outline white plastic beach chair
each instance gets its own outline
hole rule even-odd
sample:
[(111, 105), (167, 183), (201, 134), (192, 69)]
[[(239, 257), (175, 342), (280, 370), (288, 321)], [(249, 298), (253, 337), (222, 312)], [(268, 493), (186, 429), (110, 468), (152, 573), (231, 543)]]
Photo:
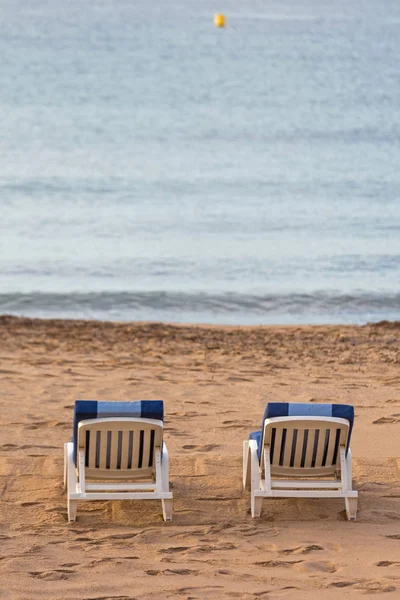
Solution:
[[(97, 500), (131, 500), (158, 499), (162, 501), (163, 518), (167, 521), (172, 521), (172, 494), (169, 489), (168, 453), (163, 437), (163, 401), (114, 402), (80, 401), (75, 402), (74, 429), (74, 440), (64, 445), (64, 487), (67, 491), (68, 499), (68, 521), (75, 521), (78, 501)], [(158, 417), (149, 419), (148, 415)]]
[(356, 518), (358, 492), (352, 489), (352, 462), (349, 444), (354, 415), (353, 407), (346, 405), (283, 403), (269, 403), (264, 414), (262, 431), (250, 434), (250, 439), (244, 442), (243, 465), (243, 482), (245, 489), (251, 489), (251, 517), (260, 517), (263, 498), (289, 497), (300, 498), (306, 497), (317, 498), (344, 498), (346, 513), (349, 520)]

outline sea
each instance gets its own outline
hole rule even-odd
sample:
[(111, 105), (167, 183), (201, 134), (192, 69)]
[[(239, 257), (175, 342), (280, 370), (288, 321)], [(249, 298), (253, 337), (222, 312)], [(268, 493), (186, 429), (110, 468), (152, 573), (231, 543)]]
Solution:
[[(396, 0), (98, 0), (0, 0), (0, 313), (33, 317), (251, 325), (272, 324), (353, 324), (400, 319), (400, 2)], [(216, 12), (226, 16), (225, 28), (213, 25)]]

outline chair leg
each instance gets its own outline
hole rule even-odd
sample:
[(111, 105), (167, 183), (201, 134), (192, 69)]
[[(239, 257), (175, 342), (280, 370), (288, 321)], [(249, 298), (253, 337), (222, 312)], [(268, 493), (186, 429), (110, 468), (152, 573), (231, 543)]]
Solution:
[(168, 451), (165, 442), (163, 442), (163, 452), (161, 466), (161, 475), (160, 480), (161, 478), (162, 489), (165, 493), (169, 491), (169, 460)]
[(64, 445), (64, 460), (63, 479), (63, 488), (65, 492), (67, 488), (67, 483), (68, 463), (68, 455), (67, 450), (68, 446), (66, 442)]
[(261, 513), (262, 506), (262, 502), (263, 498), (260, 496), (255, 496), (252, 492), (251, 499), (251, 514), (253, 518), (260, 517)]
[(163, 499), (162, 502), (163, 517), (164, 521), (172, 521), (173, 500), (171, 499)]
[(66, 455), (67, 469), (66, 473), (67, 477), (67, 499), (68, 517), (68, 521), (75, 521), (76, 519), (77, 508), (78, 500), (71, 500), (70, 495), (77, 492), (77, 480), (75, 464), (73, 460), (73, 444), (70, 442), (65, 445), (66, 447)]
[(350, 520), (354, 520), (356, 519), (358, 500), (358, 498), (345, 498), (345, 503), (347, 519)]
[(76, 521), (77, 509), (78, 501), (76, 500), (72, 500), (68, 497), (68, 520), (69, 522), (74, 521)]
[(261, 487), (260, 478), (260, 466), (258, 460), (257, 449), (257, 445), (256, 441), (252, 440), (248, 442), (246, 484), (248, 478), (250, 478), (251, 496), (251, 513), (252, 517), (259, 517), (261, 513), (262, 500), (262, 496), (256, 496), (254, 492), (260, 491)]
[(352, 457), (350, 448), (349, 447), (346, 459), (346, 470), (347, 484), (347, 488), (348, 490), (352, 490)]
[[(163, 442), (163, 453), (161, 465), (160, 464), (161, 471), (156, 472), (156, 476), (158, 480), (161, 484), (161, 488), (163, 492), (169, 492), (169, 461), (167, 448), (165, 442)], [(173, 501), (172, 499), (162, 499), (162, 505), (163, 517), (164, 521), (172, 521)]]
[(248, 440), (245, 440), (243, 444), (243, 487), (246, 491), (251, 489), (251, 472), (250, 467), (251, 463), (250, 459), (249, 444)]
[(349, 449), (346, 457), (344, 448), (341, 448), (341, 464), (342, 486), (344, 491), (352, 493), (353, 497), (345, 497), (345, 506), (347, 518), (349, 520), (356, 520), (358, 499), (357, 494), (353, 492), (352, 485), (352, 458), (350, 449)]

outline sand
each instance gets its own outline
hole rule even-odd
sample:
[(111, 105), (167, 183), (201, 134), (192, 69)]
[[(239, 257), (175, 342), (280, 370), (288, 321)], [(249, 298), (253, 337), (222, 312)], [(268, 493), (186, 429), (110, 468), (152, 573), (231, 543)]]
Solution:
[[(400, 598), (400, 322), (364, 326), (278, 327), (226, 327), (178, 326), (159, 324), (123, 324), (0, 317), (1, 438), (0, 477), (1, 599), (19, 600), (32, 599), (54, 600), (201, 599), (241, 598), (245, 600), (266, 598), (315, 599), (373, 597)], [(165, 400), (166, 438), (170, 456), (170, 477), (174, 495), (174, 519), (171, 524), (162, 522), (161, 503), (154, 501), (80, 503), (77, 523), (66, 523), (66, 500), (62, 487), (63, 443), (70, 438), (74, 400), (79, 399), (161, 399)], [(249, 513), (249, 494), (242, 489), (242, 443), (250, 431), (258, 428), (267, 401), (337, 402), (353, 404), (357, 413), (352, 441), (354, 486), (359, 492), (359, 509), (357, 522), (346, 522), (343, 501), (335, 499), (298, 499), (264, 500), (261, 518), (253, 521)]]

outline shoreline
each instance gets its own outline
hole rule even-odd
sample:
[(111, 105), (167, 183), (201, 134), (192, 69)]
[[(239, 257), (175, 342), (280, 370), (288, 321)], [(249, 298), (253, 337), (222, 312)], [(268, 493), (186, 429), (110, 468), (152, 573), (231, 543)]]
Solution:
[(295, 330), (320, 330), (353, 329), (357, 330), (369, 328), (376, 329), (400, 330), (400, 320), (391, 320), (369, 321), (362, 324), (354, 323), (321, 323), (317, 324), (311, 323), (300, 324), (290, 323), (262, 324), (228, 324), (166, 321), (154, 320), (136, 320), (132, 321), (99, 319), (89, 319), (42, 317), (31, 317), (4, 313), (0, 315), (0, 327), (5, 328), (16, 325), (25, 326), (30, 328), (41, 325), (55, 328), (72, 329), (76, 327), (97, 328), (119, 328), (123, 329), (130, 328), (142, 329), (147, 328), (155, 330), (165, 328), (177, 329), (222, 330), (242, 330), (246, 331), (253, 330), (266, 330), (281, 329), (286, 331)]

